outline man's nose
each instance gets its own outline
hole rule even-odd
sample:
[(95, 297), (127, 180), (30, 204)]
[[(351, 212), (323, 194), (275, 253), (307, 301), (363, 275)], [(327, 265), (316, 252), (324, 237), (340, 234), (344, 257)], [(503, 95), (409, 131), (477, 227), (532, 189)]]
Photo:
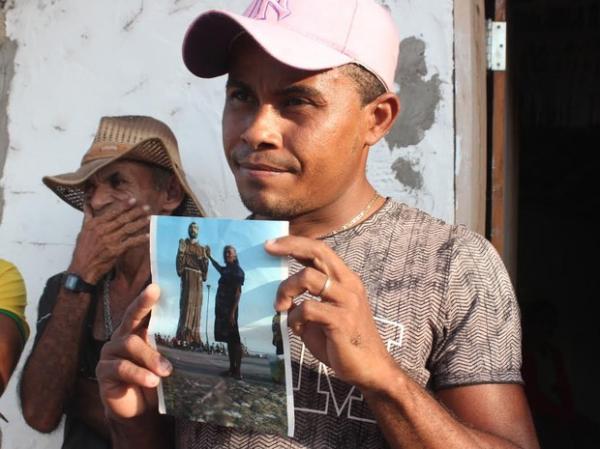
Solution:
[(107, 186), (100, 185), (95, 187), (93, 191), (88, 198), (88, 203), (92, 209), (96, 213), (101, 212), (105, 207), (112, 203), (113, 197), (111, 189)]
[(257, 110), (250, 120), (246, 129), (241, 136), (242, 140), (255, 150), (272, 149), (282, 148), (282, 138), (280, 128), (281, 122), (281, 118), (275, 109), (270, 105), (261, 105)]

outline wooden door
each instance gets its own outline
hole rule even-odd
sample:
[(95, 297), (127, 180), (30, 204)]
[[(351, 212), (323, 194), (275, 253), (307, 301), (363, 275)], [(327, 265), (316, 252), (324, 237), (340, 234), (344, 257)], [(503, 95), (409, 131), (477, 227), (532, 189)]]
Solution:
[(485, 4), (484, 0), (454, 0), (454, 12), (455, 101), (456, 162), (455, 177), (455, 223), (460, 223), (481, 234), (485, 234), (486, 222), (487, 150), (486, 145), (487, 114), (486, 79), (486, 29)]
[(503, 259), (514, 283), (516, 283), (517, 208), (518, 202), (518, 155), (516, 147), (514, 114), (511, 98), (511, 86), (510, 23), (507, 19), (508, 0), (493, 0), (493, 11), (488, 11), (494, 21), (507, 22), (507, 59), (506, 70), (500, 71), (494, 71), (490, 73), (489, 89), (491, 110), (489, 116), (489, 135), (490, 154), (488, 196), (488, 218), (487, 235)]

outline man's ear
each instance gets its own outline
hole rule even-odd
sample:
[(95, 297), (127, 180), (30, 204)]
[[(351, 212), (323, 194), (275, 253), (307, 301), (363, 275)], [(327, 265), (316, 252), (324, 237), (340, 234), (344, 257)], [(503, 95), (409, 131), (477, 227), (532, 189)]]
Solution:
[(163, 215), (171, 215), (179, 206), (182, 202), (184, 198), (185, 194), (176, 176), (172, 174), (169, 179), (169, 181), (166, 189), (163, 193), (163, 200), (162, 209)]
[(368, 128), (366, 131), (365, 142), (368, 146), (372, 146), (388, 133), (392, 126), (400, 111), (400, 103), (399, 98), (394, 94), (388, 91), (366, 106), (368, 117)]

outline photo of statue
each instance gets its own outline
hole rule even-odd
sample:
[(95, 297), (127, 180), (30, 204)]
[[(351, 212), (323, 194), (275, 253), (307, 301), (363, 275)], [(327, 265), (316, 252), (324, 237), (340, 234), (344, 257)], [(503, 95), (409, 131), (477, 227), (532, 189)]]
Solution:
[(208, 259), (209, 247), (198, 244), (199, 226), (193, 221), (188, 228), (188, 238), (180, 239), (176, 259), (176, 271), (181, 280), (180, 303), (180, 312), (176, 335), (176, 339), (189, 345), (202, 345), (200, 334), (200, 324), (203, 296), (203, 283), (207, 280), (208, 266)]
[(152, 311), (148, 334), (158, 350), (173, 366), (172, 374), (162, 379), (158, 393), (158, 412), (184, 417), (189, 420), (288, 436), (294, 427), (293, 387), (290, 376), (291, 370), (286, 313), (276, 314), (273, 304), (280, 284), (288, 275), (287, 258), (269, 255), (264, 247), (266, 241), (288, 235), (289, 225), (284, 221), (245, 220), (168, 216), (152, 216), (150, 230), (150, 245), (152, 280), (160, 285), (160, 299)]

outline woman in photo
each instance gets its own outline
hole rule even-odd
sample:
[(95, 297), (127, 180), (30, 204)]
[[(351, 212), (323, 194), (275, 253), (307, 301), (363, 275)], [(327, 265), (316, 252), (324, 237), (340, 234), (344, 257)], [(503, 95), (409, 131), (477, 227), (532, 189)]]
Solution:
[(208, 256), (213, 266), (220, 274), (215, 304), (215, 321), (214, 332), (216, 341), (227, 343), (230, 367), (226, 374), (241, 380), (241, 366), (242, 350), (238, 324), (238, 308), (245, 275), (239, 264), (236, 250), (232, 245), (226, 245), (223, 251), (224, 266), (220, 265), (209, 253)]

